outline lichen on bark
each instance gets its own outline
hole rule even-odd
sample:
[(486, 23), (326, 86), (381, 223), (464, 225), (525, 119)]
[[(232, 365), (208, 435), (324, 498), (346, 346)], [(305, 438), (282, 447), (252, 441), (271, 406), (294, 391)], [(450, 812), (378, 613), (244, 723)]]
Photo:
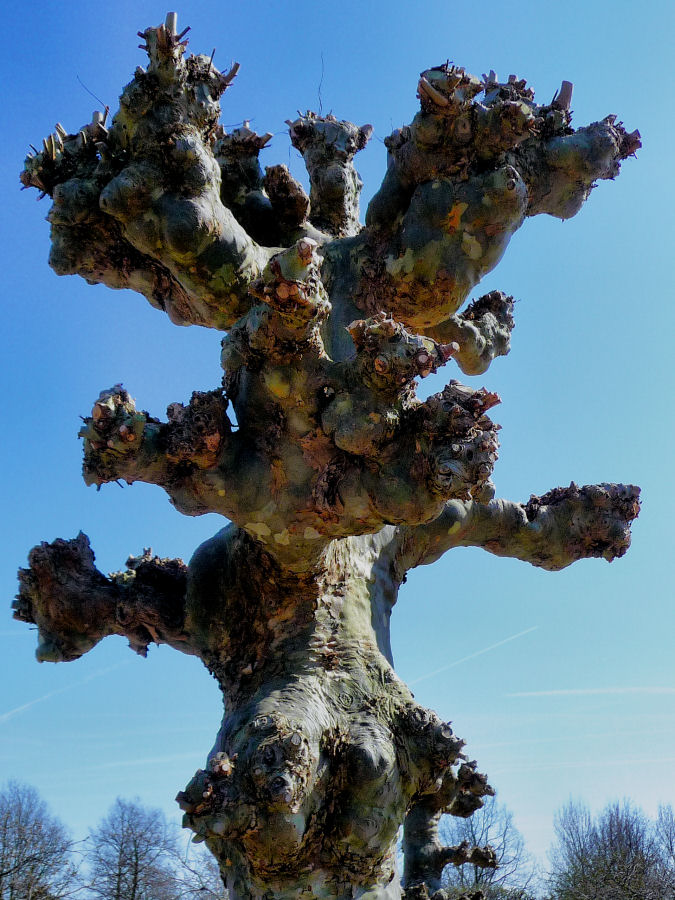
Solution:
[[(143, 553), (111, 576), (98, 572), (86, 535), (36, 546), (21, 572), (14, 616), (39, 627), (38, 660), (75, 660), (108, 634), (123, 634), (143, 656), (151, 643), (164, 643), (201, 659), (221, 686), (226, 714), (207, 763), (177, 796), (188, 828), (215, 853), (232, 898), (441, 898), (440, 875), (447, 864), (495, 865), (491, 848), (442, 847), (436, 828), (442, 813), (469, 817), (493, 790), (449, 725), (419, 705), (394, 671), (389, 638), (390, 616), (407, 571), (459, 546), (474, 546), (554, 571), (588, 556), (611, 560), (626, 552), (639, 503), (637, 487), (608, 484), (559, 488), (521, 504), (495, 498), (492, 472), (498, 455), (497, 426), (488, 415), (500, 398), (454, 381), (423, 402), (416, 396), (416, 380), (455, 362), (465, 374), (481, 374), (510, 348), (514, 298), (493, 290), (460, 309), (475, 286), (498, 263), (513, 233), (532, 215), (573, 216), (598, 179), (610, 178), (641, 143), (611, 116), (575, 131), (571, 125), (569, 82), (549, 104), (538, 105), (523, 80), (473, 76), (448, 64), (423, 71), (418, 84), (421, 112), (387, 139), (389, 168), (360, 225), (360, 180), (353, 161), (373, 129), (309, 112), (288, 123), (292, 144), (302, 153), (309, 173), (310, 196), (283, 165), (260, 167), (259, 154), (273, 135), (257, 135), (247, 123), (229, 134), (219, 125), (220, 99), (239, 69), (218, 73), (210, 56), (185, 56), (186, 41), (171, 13), (164, 25), (140, 32), (150, 65), (137, 69), (110, 124), (102, 114), (73, 134), (60, 126), (26, 162), (21, 181), (51, 196), (52, 265), (56, 272), (139, 292), (176, 322), (226, 331), (222, 344), (223, 384), (168, 407), (165, 421), (139, 409), (122, 384), (102, 391), (82, 425), (85, 482), (142, 481), (160, 485), (183, 514), (221, 513), (231, 523), (197, 550), (188, 564)], [(396, 838), (403, 825), (403, 888), (396, 873)]]

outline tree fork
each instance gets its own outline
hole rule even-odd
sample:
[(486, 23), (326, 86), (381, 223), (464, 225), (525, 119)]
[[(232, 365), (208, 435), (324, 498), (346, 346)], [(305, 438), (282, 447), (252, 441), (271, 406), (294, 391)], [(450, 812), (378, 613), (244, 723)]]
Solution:
[[(510, 349), (514, 298), (494, 290), (460, 310), (471, 291), (496, 264), (525, 218), (542, 212), (566, 218), (577, 212), (597, 179), (612, 178), (641, 142), (611, 116), (576, 131), (571, 126), (569, 82), (549, 104), (538, 105), (523, 79), (500, 82), (494, 71), (480, 79), (448, 64), (423, 71), (417, 86), (421, 112), (387, 139), (389, 168), (361, 227), (357, 213), (361, 182), (352, 160), (373, 129), (309, 112), (288, 123), (292, 143), (304, 156), (311, 187), (309, 197), (284, 166), (260, 167), (259, 155), (273, 135), (257, 135), (246, 123), (229, 134), (219, 125), (220, 99), (239, 69), (219, 74), (211, 56), (185, 56), (187, 41), (172, 12), (164, 25), (139, 32), (150, 61), (125, 88), (111, 125), (99, 114), (74, 134), (60, 126), (26, 162), (21, 181), (53, 197), (51, 266), (59, 273), (138, 291), (174, 321), (228, 331), (222, 342), (223, 386), (169, 406), (165, 422), (139, 409), (121, 384), (101, 392), (81, 430), (86, 483), (147, 481), (161, 486), (183, 514), (220, 513), (232, 523), (198, 549), (188, 564), (144, 554), (129, 559), (125, 570), (107, 577), (97, 570), (87, 536), (36, 546), (22, 571), (14, 616), (39, 627), (39, 660), (74, 660), (109, 634), (122, 634), (144, 656), (150, 643), (164, 643), (201, 658), (221, 686), (226, 714), (205, 768), (177, 796), (188, 826), (214, 853), (231, 896), (240, 900), (443, 898), (439, 879), (446, 864), (494, 865), (491, 848), (442, 847), (436, 832), (440, 815), (470, 816), (493, 790), (450, 727), (418, 704), (394, 672), (389, 637), (390, 616), (407, 571), (459, 546), (475, 546), (555, 571), (581, 558), (623, 556), (639, 506), (637, 487), (605, 484), (555, 489), (524, 504), (493, 498), (498, 428), (488, 414), (500, 398), (454, 381), (423, 402), (416, 397), (416, 381), (455, 360), (465, 374), (480, 374)], [(396, 836), (404, 823), (404, 888), (395, 873)]]

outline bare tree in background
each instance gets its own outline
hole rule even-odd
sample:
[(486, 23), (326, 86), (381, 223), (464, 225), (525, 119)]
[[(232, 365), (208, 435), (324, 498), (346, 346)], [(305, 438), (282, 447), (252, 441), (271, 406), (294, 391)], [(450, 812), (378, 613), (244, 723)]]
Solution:
[(86, 855), (89, 871), (89, 895), (104, 900), (181, 900), (188, 897), (197, 900), (223, 900), (227, 897), (216, 860), (200, 848), (189, 847), (187, 852), (182, 851), (176, 826), (168, 822), (161, 810), (145, 807), (139, 801), (118, 798), (108, 813), (90, 835)]
[(493, 797), (485, 802), (482, 808), (467, 819), (443, 817), (438, 832), (446, 845), (490, 846), (494, 853), (494, 868), (469, 863), (461, 866), (448, 865), (443, 871), (442, 882), (449, 900), (481, 890), (486, 900), (530, 900), (535, 879), (534, 864), (526, 851), (523, 837), (513, 822), (513, 814)]
[(595, 819), (583, 803), (569, 802), (557, 816), (555, 824), (556, 842), (551, 853), (551, 869), (549, 881), (552, 900), (671, 900), (675, 895), (675, 872), (673, 852), (675, 831), (672, 807), (661, 807), (657, 821), (651, 822), (639, 808), (628, 801), (609, 804)]
[(160, 810), (144, 808), (139, 802), (118, 798), (108, 813), (90, 835), (87, 856), (90, 872), (89, 890), (91, 895), (106, 900), (179, 900), (180, 896), (174, 870), (178, 849), (176, 834)]
[(191, 842), (181, 858), (178, 873), (178, 878), (182, 892), (180, 896), (192, 900), (227, 900), (228, 894), (224, 886), (217, 860), (206, 848)]
[(655, 830), (657, 845), (662, 856), (663, 862), (670, 874), (670, 890), (675, 895), (675, 813), (671, 805), (667, 804), (659, 807)]
[(63, 824), (49, 813), (48, 807), (33, 787), (11, 780), (0, 792), (0, 900), (58, 900), (71, 896), (78, 891), (77, 872), (71, 853), (73, 844)]

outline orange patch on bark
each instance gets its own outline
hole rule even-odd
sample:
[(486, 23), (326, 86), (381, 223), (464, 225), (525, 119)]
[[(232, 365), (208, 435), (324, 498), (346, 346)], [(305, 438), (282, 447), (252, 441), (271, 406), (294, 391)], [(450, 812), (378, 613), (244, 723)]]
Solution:
[(463, 214), (468, 207), (468, 204), (463, 202), (459, 202), (454, 204), (443, 223), (444, 230), (448, 232), (455, 232), (459, 227), (461, 218)]

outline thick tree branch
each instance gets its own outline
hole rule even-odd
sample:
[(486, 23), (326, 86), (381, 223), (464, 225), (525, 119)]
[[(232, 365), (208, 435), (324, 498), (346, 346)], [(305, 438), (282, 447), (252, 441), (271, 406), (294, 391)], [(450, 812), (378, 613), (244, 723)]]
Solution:
[(271, 134), (258, 135), (245, 124), (228, 134), (221, 126), (217, 127), (213, 151), (221, 172), (221, 198), (250, 236), (259, 243), (268, 246), (287, 246), (312, 229), (305, 226), (310, 204), (309, 198), (300, 184), (291, 175), (287, 167), (283, 165), (267, 167), (264, 176), (258, 160), (259, 154), (271, 138)]
[(463, 313), (454, 315), (444, 322), (434, 328), (429, 329), (428, 333), (437, 340), (457, 343), (459, 350), (453, 355), (464, 374), (474, 375), (481, 374), (486, 371), (494, 358), (507, 355), (510, 350), (510, 336), (514, 326), (513, 313), (513, 299), (500, 291), (492, 291), (470, 304)]
[(624, 555), (630, 544), (630, 525), (639, 512), (639, 488), (631, 485), (603, 484), (578, 487), (573, 483), (567, 488), (556, 488), (541, 497), (534, 496), (525, 504), (502, 500), (493, 500), (487, 504), (453, 500), (447, 503), (442, 514), (432, 524), (401, 530), (401, 561), (406, 568), (432, 563), (448, 550), (458, 546), (478, 546), (496, 555), (517, 558), (548, 570), (559, 570), (582, 558), (601, 557), (609, 561)]
[(424, 332), (444, 321), (457, 311), (475, 285), (499, 263), (512, 235), (523, 222), (527, 207), (527, 188), (514, 166), (502, 165), (494, 169), (482, 169), (464, 178), (440, 175), (415, 185), (405, 207), (392, 219), (398, 226), (393, 233), (388, 226), (381, 228), (371, 227), (365, 236), (361, 280), (356, 290), (356, 300), (368, 313), (373, 311), (373, 304), (386, 310), (410, 327)]
[(286, 165), (266, 166), (264, 181), (264, 186), (277, 222), (277, 226), (284, 238), (280, 241), (274, 242), (286, 245), (292, 243), (293, 237), (305, 223), (309, 212), (310, 201), (301, 184), (291, 174)]
[(491, 847), (470, 847), (467, 843), (450, 847), (444, 846), (439, 839), (438, 827), (441, 816), (445, 813), (466, 818), (483, 805), (482, 798), (495, 794), (485, 776), (476, 771), (476, 762), (472, 762), (462, 763), (457, 771), (448, 770), (435, 788), (434, 792), (424, 795), (411, 806), (406, 816), (403, 835), (404, 871), (402, 883), (405, 889), (424, 884), (430, 894), (440, 888), (443, 869), (449, 864), (460, 865), (468, 863), (485, 868), (493, 868), (497, 865), (495, 854)]
[[(227, 402), (220, 390), (207, 393), (194, 392), (188, 407), (175, 403), (168, 407), (168, 423), (162, 423), (143, 411), (137, 411), (133, 399), (120, 384), (102, 392), (93, 407), (91, 416), (85, 419), (80, 435), (84, 440), (84, 457), (83, 472), (86, 483), (98, 485), (122, 479), (130, 484), (139, 481), (161, 485), (179, 501), (189, 480), (199, 480), (199, 473), (215, 469), (230, 444), (231, 428), (226, 412)], [(184, 503), (186, 513), (194, 514), (206, 511), (196, 492), (193, 502)]]
[(518, 170), (527, 183), (529, 197), (527, 215), (547, 214), (564, 219), (570, 218), (578, 212), (598, 180), (614, 179), (620, 172), (620, 161), (632, 155), (641, 147), (639, 131), (627, 133), (620, 123), (616, 123), (616, 116), (611, 115), (600, 121), (575, 131), (568, 129), (545, 140), (531, 139), (522, 144), (507, 157)]
[(142, 556), (128, 558), (126, 571), (106, 577), (94, 566), (94, 555), (86, 535), (80, 533), (77, 538), (68, 541), (59, 539), (50, 544), (43, 543), (30, 550), (29, 568), (19, 570), (19, 593), (13, 605), (15, 618), (38, 626), (39, 645), (35, 653), (39, 661), (68, 661), (80, 657), (106, 636), (114, 634), (127, 636), (131, 648), (145, 657), (149, 643), (168, 643), (184, 652), (195, 653), (184, 630), (186, 581), (187, 568), (182, 560), (153, 557), (149, 549)]
[[(219, 73), (206, 55), (183, 59), (186, 41), (181, 41), (168, 24), (141, 33), (150, 59), (147, 71), (139, 67), (120, 99), (120, 108), (109, 131), (98, 117), (76, 135), (60, 130), (45, 141), (44, 150), (28, 160), (21, 178), (25, 186), (35, 186), (54, 197), (52, 265), (58, 273), (79, 273), (91, 281), (115, 282), (121, 255), (140, 256), (146, 263), (134, 265), (142, 271), (158, 266), (180, 286), (180, 302), (166, 302), (174, 321), (227, 328), (249, 308), (248, 287), (270, 256), (252, 240), (220, 198), (221, 172), (211, 150), (220, 109), (219, 98), (236, 73), (236, 68), (226, 75)], [(121, 284), (155, 296), (145, 277), (139, 285), (131, 275)], [(80, 244), (83, 223), (91, 223), (84, 249)]]
[(142, 293), (153, 307), (165, 312), (173, 324), (184, 325), (200, 320), (199, 306), (167, 267), (136, 249), (124, 236), (120, 225), (99, 210), (98, 197), (84, 177), (74, 177), (67, 182), (55, 186), (53, 196), (54, 203), (47, 217), (51, 224), (51, 246), (49, 262), (57, 275), (78, 274), (91, 284), (101, 283), (113, 289), (129, 289)]
[(613, 116), (575, 132), (570, 126), (571, 85), (567, 81), (552, 103), (538, 106), (525, 82), (513, 76), (501, 84), (493, 72), (479, 80), (456, 66), (445, 65), (423, 72), (417, 89), (422, 109), (411, 123), (388, 137), (389, 165), (383, 184), (368, 206), (359, 277), (355, 292), (358, 305), (371, 313), (375, 303), (404, 322), (428, 333), (454, 315), (476, 283), (498, 263), (511, 237), (527, 216), (544, 212), (564, 218), (576, 214), (597, 179), (614, 178), (622, 161), (640, 146), (639, 132), (628, 134)]
[(354, 155), (366, 145), (372, 133), (372, 125), (365, 125), (360, 128), (347, 121), (340, 121), (330, 114), (324, 117), (309, 111), (294, 121), (287, 120), (290, 137), (294, 147), (302, 153), (310, 179), (311, 221), (317, 228), (335, 237), (343, 237), (357, 234), (361, 228), (359, 220), (359, 198), (362, 182), (352, 162)]

